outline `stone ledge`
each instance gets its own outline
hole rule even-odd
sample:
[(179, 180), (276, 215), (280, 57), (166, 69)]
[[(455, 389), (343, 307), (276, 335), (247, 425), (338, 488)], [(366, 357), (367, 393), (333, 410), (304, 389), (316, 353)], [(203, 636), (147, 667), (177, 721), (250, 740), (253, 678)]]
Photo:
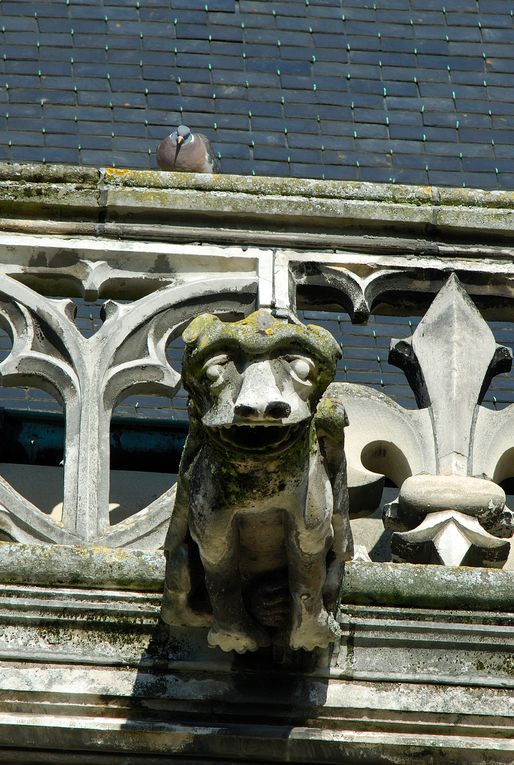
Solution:
[(512, 603), (513, 575), (502, 571), (356, 562), (347, 566), (340, 617), (342, 637), (330, 656), (320, 653), (317, 665), (295, 662), (284, 665), (274, 663), (269, 652), (239, 656), (207, 648), (205, 629), (167, 629), (158, 620), (164, 561), (160, 551), (115, 550), (1, 543), (0, 556), (0, 760), (8, 762), (13, 749), (27, 756), (11, 762), (63, 763), (69, 749), (78, 764), (135, 762), (156, 765), (162, 756), (168, 762), (237, 762), (249, 757), (256, 763), (354, 763), (410, 765), (413, 760), (428, 765), (450, 762), (454, 765), (510, 765), (514, 757), (514, 716), (512, 711), (514, 615), (506, 611)]
[(356, 561), (347, 566), (343, 585), (342, 602), (348, 604), (424, 608), (436, 608), (446, 612), (455, 609), (477, 611), (514, 612), (514, 571), (502, 571), (496, 569), (388, 563), (372, 563)]
[(159, 551), (79, 547), (59, 545), (32, 545), (16, 543), (0, 542), (0, 584), (22, 584), (54, 587), (59, 586), (99, 589), (140, 590), (146, 592), (162, 592), (165, 563), (163, 553)]
[(108, 226), (123, 227), (125, 236), (138, 238), (137, 221), (146, 226), (159, 225), (162, 238), (174, 236), (170, 226), (182, 230), (182, 237), (190, 226), (200, 227), (207, 239), (209, 229), (219, 241), (221, 224), (228, 238), (246, 227), (254, 234), (266, 235), (269, 243), (275, 235), (302, 233), (311, 236), (327, 235), (327, 241), (318, 240), (318, 246), (335, 246), (330, 236), (348, 236), (352, 234), (418, 236), (423, 233), (429, 238), (462, 236), (488, 241), (512, 239), (514, 213), (514, 194), (506, 191), (490, 191), (350, 182), (172, 173), (104, 168), (98, 169), (80, 167), (0, 164), (0, 212), (7, 219), (22, 219), (43, 222), (49, 215), (69, 226), (72, 219), (84, 234), (84, 222), (98, 226), (98, 233), (110, 235)]
[[(514, 572), (480, 568), (453, 567), (355, 561), (346, 565), (342, 594), (342, 605), (366, 605), (420, 608), (436, 608), (444, 611), (457, 609), (475, 611), (514, 612)], [(163, 585), (165, 561), (162, 551), (137, 550), (116, 548), (94, 548), (59, 545), (31, 545), (16, 543), (0, 542), (0, 583), (56, 587), (87, 587), (93, 589), (113, 589), (160, 593)]]

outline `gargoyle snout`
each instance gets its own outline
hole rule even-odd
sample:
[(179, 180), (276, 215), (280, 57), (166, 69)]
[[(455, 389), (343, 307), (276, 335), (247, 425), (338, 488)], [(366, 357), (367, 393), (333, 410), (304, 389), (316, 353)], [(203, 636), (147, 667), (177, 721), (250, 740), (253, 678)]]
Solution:
[(281, 420), (287, 418), (292, 412), (291, 406), (284, 398), (278, 386), (269, 361), (252, 363), (244, 372), (241, 387), (234, 406), (235, 415), (241, 418), (253, 420)]
[(234, 411), (237, 416), (248, 419), (258, 419), (263, 417), (278, 420), (289, 417), (291, 411), (291, 407), (286, 401), (270, 401), (262, 412), (262, 407), (256, 406), (251, 406), (244, 404), (236, 404)]

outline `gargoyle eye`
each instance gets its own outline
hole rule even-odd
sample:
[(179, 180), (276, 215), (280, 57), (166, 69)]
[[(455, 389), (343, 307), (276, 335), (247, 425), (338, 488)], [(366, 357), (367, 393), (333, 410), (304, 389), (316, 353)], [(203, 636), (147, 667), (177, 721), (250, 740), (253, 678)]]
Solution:
[(287, 357), (292, 371), (300, 380), (305, 381), (309, 378), (315, 369), (315, 365), (309, 358), (297, 356), (298, 357)]
[(203, 368), (203, 372), (208, 381), (212, 383), (218, 382), (222, 376), (224, 367), (230, 360), (227, 355), (221, 355), (212, 358), (207, 361)]

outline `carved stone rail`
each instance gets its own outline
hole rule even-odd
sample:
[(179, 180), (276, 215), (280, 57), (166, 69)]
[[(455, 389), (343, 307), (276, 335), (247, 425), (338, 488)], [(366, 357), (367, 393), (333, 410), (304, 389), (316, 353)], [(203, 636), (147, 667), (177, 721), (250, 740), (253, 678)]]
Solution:
[[(355, 321), (365, 321), (372, 311), (403, 312), (409, 308), (426, 314), (413, 338), (395, 344), (390, 360), (403, 366), (418, 399), (419, 411), (404, 410), (373, 389), (347, 384), (344, 394), (350, 418), (347, 443), (350, 462), (350, 488), (354, 513), (371, 514), (380, 499), (383, 479), (363, 464), (382, 443), (384, 473), (403, 490), (386, 512), (385, 523), (393, 533), (392, 552), (396, 560), (503, 566), (508, 553), (512, 522), (503, 491), (497, 484), (514, 475), (514, 440), (510, 407), (494, 412), (479, 405), (484, 387), (493, 374), (508, 369), (509, 353), (499, 349), (472, 301), (490, 318), (512, 317), (514, 239), (509, 226), (514, 214), (511, 195), (468, 191), (227, 177), (209, 178), (146, 172), (0, 165), (0, 321), (13, 340), (12, 352), (0, 366), (3, 385), (42, 387), (62, 403), (66, 425), (62, 520), (45, 515), (0, 476), (0, 516), (5, 537), (20, 541), (154, 548), (161, 546), (174, 497), (174, 486), (137, 513), (113, 526), (109, 520), (109, 425), (114, 406), (135, 392), (174, 396), (180, 384), (180, 368), (172, 369), (164, 350), (196, 314), (206, 311), (238, 318), (261, 306), (280, 316), (293, 316), (299, 307), (317, 306), (329, 311), (346, 309)], [(103, 325), (88, 339), (74, 325), (72, 296), (103, 302)], [(447, 283), (449, 272), (459, 277)]]
[[(0, 575), (0, 761), (8, 763), (141, 763), (329, 763), (380, 762), (473, 765), (508, 765), (514, 761), (514, 716), (512, 710), (514, 627), (513, 572), (496, 569), (505, 563), (512, 518), (502, 486), (514, 475), (513, 404), (497, 411), (484, 407), (483, 395), (494, 373), (509, 374), (510, 354), (498, 346), (484, 319), (511, 322), (514, 316), (514, 200), (509, 193), (252, 178), (194, 176), (75, 168), (0, 165), (0, 323), (12, 339), (12, 350), (0, 366), (3, 385), (42, 387), (62, 404), (65, 419), (64, 504), (62, 519), (43, 513), (7, 480), (7, 466), (0, 464), (0, 539)], [(292, 321), (302, 308), (344, 313), (363, 323), (371, 314), (418, 315), (421, 320), (413, 336), (392, 343), (391, 361), (400, 365), (416, 395), (418, 409), (406, 409), (372, 386), (335, 383), (349, 416), (346, 438), (351, 511), (390, 542), (393, 560), (446, 565), (351, 561), (344, 569), (335, 643), (314, 653), (291, 651), (280, 665), (269, 647), (244, 656), (208, 648), (206, 627), (164, 627), (159, 617), (165, 565), (161, 547), (176, 493), (171, 476), (161, 496), (115, 525), (109, 511), (109, 422), (115, 405), (133, 393), (177, 394), (181, 371), (165, 350), (197, 314), (208, 311), (232, 322), (261, 308)], [(77, 297), (103, 304), (103, 322), (94, 335), (85, 338), (74, 319), (72, 300)], [(386, 481), (394, 497), (385, 510), (386, 532), (377, 514)]]

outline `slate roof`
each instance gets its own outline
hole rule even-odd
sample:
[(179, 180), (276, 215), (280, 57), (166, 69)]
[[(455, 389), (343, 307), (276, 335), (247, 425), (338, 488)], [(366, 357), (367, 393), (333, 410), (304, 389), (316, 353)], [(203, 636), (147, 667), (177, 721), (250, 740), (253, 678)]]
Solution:
[(155, 146), (180, 120), (209, 134), (220, 154), (223, 172), (230, 173), (514, 189), (514, 58), (513, 3), (501, 0), (206, 0), (0, 0), (0, 161), (27, 161), (153, 168)]

